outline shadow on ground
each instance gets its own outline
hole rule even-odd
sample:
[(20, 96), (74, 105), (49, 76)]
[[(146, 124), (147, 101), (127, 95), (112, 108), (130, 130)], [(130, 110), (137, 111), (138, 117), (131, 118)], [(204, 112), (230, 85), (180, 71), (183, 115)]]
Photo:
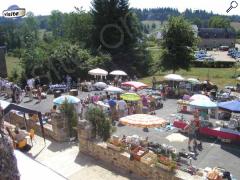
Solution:
[[(121, 176), (127, 178), (127, 179), (136, 180), (144, 180), (145, 178), (140, 177), (128, 171), (118, 168), (114, 166), (111, 166), (111, 164), (101, 161), (85, 154), (80, 152), (77, 157), (76, 156), (75, 163), (81, 164), (79, 165), (83, 166), (90, 167), (94, 168), (94, 166), (99, 166), (100, 168), (109, 170), (112, 173), (110, 174), (116, 176)], [(81, 173), (82, 172), (80, 172), (79, 177)]]
[(51, 141), (51, 143), (47, 148), (52, 151), (54, 152), (63, 151), (67, 149), (72, 147), (73, 146), (79, 145), (78, 144), (78, 143), (74, 141), (75, 142), (62, 142), (60, 143), (53, 140), (49, 140)]

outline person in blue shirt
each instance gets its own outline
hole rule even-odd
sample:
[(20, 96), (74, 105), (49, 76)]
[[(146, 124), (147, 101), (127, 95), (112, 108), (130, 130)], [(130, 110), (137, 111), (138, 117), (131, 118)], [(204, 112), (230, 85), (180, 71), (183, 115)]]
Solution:
[(107, 96), (108, 103), (110, 107), (110, 116), (112, 121), (118, 120), (117, 119), (117, 114), (116, 105), (116, 101), (115, 100), (110, 98), (110, 95)]

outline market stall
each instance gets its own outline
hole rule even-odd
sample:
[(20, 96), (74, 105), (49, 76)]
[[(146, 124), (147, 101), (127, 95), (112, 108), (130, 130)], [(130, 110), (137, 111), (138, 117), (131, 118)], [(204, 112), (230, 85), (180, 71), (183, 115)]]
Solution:
[(198, 92), (200, 89), (200, 85), (201, 83), (198, 79), (194, 78), (189, 78), (188, 77), (187, 82), (190, 83), (190, 87), (188, 87), (186, 88), (192, 92)]
[(99, 76), (101, 80), (104, 76), (105, 79), (108, 74), (108, 72), (102, 69), (98, 68), (95, 69), (93, 69), (89, 71), (88, 72), (89, 75), (92, 75), (97, 79)]
[[(211, 136), (222, 139), (223, 140), (227, 139), (233, 141), (240, 141), (240, 132), (235, 129), (232, 129), (228, 127), (218, 127), (216, 124), (215, 126), (210, 122), (205, 120), (209, 118), (202, 117), (201, 120), (200, 121), (200, 127), (199, 132), (207, 136)], [(201, 113), (201, 112), (205, 111), (209, 109), (215, 109), (217, 108), (217, 104), (211, 101), (202, 99), (200, 100), (195, 100), (191, 102), (190, 101), (190, 105), (200, 111), (200, 115), (202, 116)], [(188, 122), (184, 120), (175, 120), (173, 124), (176, 127), (182, 130), (187, 126)]]
[(177, 102), (178, 108), (177, 106), (178, 112), (183, 113), (191, 114), (190, 113), (192, 112), (189, 104), (190, 102), (187, 100), (179, 99), (181, 100), (177, 100)]
[(48, 93), (52, 93), (56, 91), (66, 92), (69, 91), (70, 87), (69, 87), (65, 84), (56, 84), (52, 85), (49, 85)]
[(168, 85), (167, 92), (167, 96), (172, 97), (176, 97), (177, 95), (177, 97), (182, 93), (184, 92), (182, 92), (180, 93), (181, 86), (185, 86), (180, 84), (184, 83), (184, 79), (181, 75), (175, 74), (169, 74), (165, 76), (164, 75), (164, 79), (169, 82)]

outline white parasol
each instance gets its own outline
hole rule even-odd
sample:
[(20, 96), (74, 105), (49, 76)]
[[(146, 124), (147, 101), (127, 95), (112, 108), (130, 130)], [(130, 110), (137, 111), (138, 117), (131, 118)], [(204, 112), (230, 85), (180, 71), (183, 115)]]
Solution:
[(102, 88), (106, 88), (107, 86), (107, 84), (103, 82), (97, 82), (92, 86)]
[(127, 76), (127, 73), (123, 71), (119, 70), (115, 70), (111, 72), (110, 71), (110, 75), (119, 76)]
[(110, 86), (105, 89), (104, 90), (104, 91), (114, 93), (123, 93), (121, 92), (125, 91), (120, 88), (112, 86)]
[(93, 69), (88, 72), (88, 74), (96, 76), (107, 76), (108, 74), (108, 72), (102, 69), (98, 68), (94, 69)]
[(171, 81), (183, 81), (184, 79), (181, 75), (175, 74), (169, 74), (165, 76), (164, 75), (164, 79)]

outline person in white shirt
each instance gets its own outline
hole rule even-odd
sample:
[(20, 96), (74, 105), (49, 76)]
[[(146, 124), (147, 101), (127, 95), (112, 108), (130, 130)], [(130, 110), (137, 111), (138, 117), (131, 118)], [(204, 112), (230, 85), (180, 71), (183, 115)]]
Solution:
[(34, 87), (34, 79), (32, 78), (27, 81), (28, 86), (30, 89), (31, 90), (27, 93), (29, 93), (29, 98), (31, 102), (33, 99), (33, 95), (32, 91)]
[(127, 108), (127, 104), (123, 99), (119, 99), (117, 102), (117, 106), (119, 117), (119, 118), (123, 117)]
[(27, 81), (28, 86), (32, 89), (34, 88), (34, 79), (32, 78)]

